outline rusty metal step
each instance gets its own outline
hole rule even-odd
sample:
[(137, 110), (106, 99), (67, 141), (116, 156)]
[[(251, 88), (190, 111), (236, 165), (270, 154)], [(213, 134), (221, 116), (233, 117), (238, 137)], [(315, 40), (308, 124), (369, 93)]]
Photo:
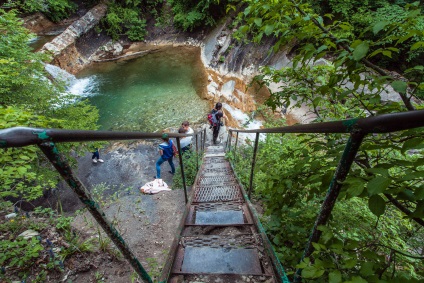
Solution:
[(200, 202), (208, 202), (231, 201), (242, 201), (243, 199), (241, 192), (238, 185), (230, 185), (228, 186), (208, 186), (196, 187), (194, 193), (193, 202), (197, 203)]
[(262, 267), (263, 261), (259, 249), (257, 248), (260, 244), (256, 239), (256, 235), (240, 235), (236, 237), (226, 236), (212, 236), (190, 237), (183, 237), (180, 242), (179, 249), (177, 253), (178, 262), (175, 263), (172, 273), (177, 274), (232, 274), (263, 275), (267, 274)]
[(261, 275), (262, 276), (247, 275), (227, 274), (223, 275), (207, 274), (189, 275), (175, 275), (170, 279), (169, 283), (217, 283), (215, 282), (224, 283), (275, 283), (277, 282), (273, 276)]
[(237, 184), (237, 180), (236, 180), (235, 176), (226, 174), (216, 174), (211, 176), (201, 175), (197, 183), (198, 186), (213, 186), (232, 185)]
[(181, 222), (179, 236), (174, 240), (171, 259), (164, 268), (163, 277), (168, 283), (192, 283), (196, 282), (209, 283), (240, 283), (244, 282), (257, 283), (269, 283), (282, 282), (275, 275), (274, 265), (275, 257), (269, 255), (269, 243), (263, 240), (264, 235), (260, 231), (256, 225), (257, 221), (255, 217), (251, 212), (251, 208), (245, 200), (240, 186), (229, 163), (224, 157), (224, 146), (209, 146), (206, 150), (203, 162), (192, 190), (191, 201)]
[(252, 224), (253, 222), (247, 208), (245, 203), (239, 202), (220, 202), (216, 203), (201, 203), (191, 206), (185, 225), (207, 225), (220, 226), (239, 225)]

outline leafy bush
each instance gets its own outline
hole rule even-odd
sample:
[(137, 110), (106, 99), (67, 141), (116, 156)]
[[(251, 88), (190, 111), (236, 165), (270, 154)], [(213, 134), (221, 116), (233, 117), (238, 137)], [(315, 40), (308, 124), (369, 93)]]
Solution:
[(76, 11), (77, 5), (71, 1), (67, 0), (24, 0), (26, 1), (20, 0), (9, 0), (8, 3), (9, 6), (17, 9), (25, 13), (41, 12), (47, 15), (49, 19), (50, 19), (54, 22), (58, 22), (69, 17), (72, 13)]
[(134, 8), (127, 8), (114, 4), (113, 4), (108, 7), (108, 11), (106, 16), (103, 22), (106, 26), (106, 31), (115, 41), (125, 32), (129, 39), (135, 41), (139, 41), (144, 40), (146, 33), (145, 26), (146, 28), (146, 20), (140, 18), (138, 9)]
[(21, 238), (14, 241), (4, 240), (0, 241), (0, 266), (7, 266), (19, 268), (28, 268), (35, 264), (35, 259), (39, 257), (40, 253), (44, 248), (40, 243), (40, 241), (34, 237), (28, 240)]
[(184, 30), (185, 31), (192, 31), (197, 28), (207, 26), (211, 27), (215, 25), (217, 20), (224, 15), (226, 7), (228, 3), (234, 1), (204, 0), (197, 1), (193, 0), (171, 0), (167, 2), (171, 5), (174, 15), (174, 22), (175, 26)]
[[(22, 25), (14, 12), (8, 12), (0, 11), (0, 30), (3, 35), (0, 39), (1, 82), (0, 93), (2, 104), (0, 108), (0, 128), (8, 128), (22, 126), (44, 128), (93, 129), (97, 129), (98, 112), (96, 108), (90, 105), (85, 101), (75, 102), (73, 95), (63, 96), (64, 88), (60, 82), (49, 82), (42, 60), (48, 59), (45, 55), (32, 52), (27, 43), (31, 35)], [(0, 170), (0, 181), (2, 185), (0, 192), (2, 198), (10, 196), (21, 197), (26, 200), (33, 200), (41, 196), (44, 190), (54, 187), (59, 179), (58, 174), (51, 167), (39, 149), (33, 145), (28, 147), (4, 149), (0, 156), (0, 160), (3, 166)], [(85, 149), (79, 144), (61, 144), (60, 149), (70, 158), (70, 149), (79, 151)]]
[[(197, 159), (199, 159), (199, 168), (201, 165), (201, 161), (199, 156), (196, 152), (189, 150), (191, 151), (186, 151), (183, 155), (184, 170), (186, 181), (186, 185), (188, 186), (192, 186), (196, 177), (197, 173)], [(177, 167), (173, 179), (173, 186), (176, 188), (183, 188), (183, 181), (181, 175), (181, 167)]]

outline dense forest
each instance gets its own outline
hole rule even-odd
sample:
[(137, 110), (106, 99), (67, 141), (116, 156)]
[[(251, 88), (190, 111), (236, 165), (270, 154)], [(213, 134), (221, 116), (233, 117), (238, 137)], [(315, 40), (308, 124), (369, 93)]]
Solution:
[[(238, 31), (233, 34), (238, 44), (254, 43), (260, 45), (265, 38), (273, 37), (276, 42), (270, 53), (288, 49), (294, 65), (278, 70), (264, 66), (254, 81), (264, 87), (277, 83), (281, 85), (254, 114), (266, 120), (266, 127), (284, 126), (286, 122), (272, 114), (281, 107), (306, 105), (314, 112), (315, 122), (321, 122), (423, 109), (420, 99), (424, 99), (424, 2), (408, 0), (347, 1), (325, 0), (314, 1), (268, 0), (168, 0), (104, 1), (108, 6), (107, 14), (96, 28), (114, 39), (124, 38), (134, 41), (142, 41), (148, 33), (147, 24), (163, 27), (170, 26), (188, 33), (211, 29), (227, 17), (231, 17), (231, 26)], [(260, 144), (255, 170), (254, 198), (264, 206), (263, 218), (268, 235), (289, 277), (293, 278), (296, 269), (301, 268), (303, 282), (419, 282), (424, 280), (424, 232), (424, 182), (423, 129), (415, 129), (397, 133), (371, 135), (366, 137), (348, 177), (345, 181), (328, 226), (318, 227), (323, 234), (312, 255), (299, 262), (315, 219), (347, 140), (347, 135), (268, 135)], [(33, 52), (27, 42), (34, 36), (22, 26), (21, 18), (40, 11), (54, 22), (59, 22), (75, 14), (81, 7), (90, 8), (102, 1), (36, 0), (1, 1), (0, 20), (0, 129), (18, 126), (97, 130), (98, 110), (85, 101), (75, 102), (71, 94), (66, 94), (63, 82), (51, 79), (44, 69), (44, 63), (51, 61), (48, 55)], [(35, 200), (57, 185), (59, 178), (35, 146), (16, 149), (3, 149), (0, 158), (0, 209), (5, 210), (12, 206), (11, 200)], [(11, 267), (20, 279), (27, 278), (39, 255), (40, 244), (36, 238), (26, 241), (17, 237), (24, 226), (31, 225), (36, 229), (38, 224), (24, 218), (0, 223), (0, 232), (8, 236), (0, 241), (0, 279), (8, 280), (4, 266)], [(252, 146), (248, 145), (239, 148), (235, 157), (237, 173), (244, 183), (248, 184)], [(50, 223), (66, 234), (70, 231), (70, 219), (54, 212), (39, 209), (37, 213), (50, 216)], [(61, 270), (67, 254), (79, 252), (70, 248), (60, 261), (52, 261), (30, 282), (43, 282), (51, 270)], [(399, 95), (396, 101), (382, 101), (381, 94), (388, 85)], [(64, 144), (60, 147), (65, 152), (85, 150), (93, 145)], [(310, 63), (325, 58), (329, 64), (315, 65)], [(69, 235), (71, 241), (79, 241)]]

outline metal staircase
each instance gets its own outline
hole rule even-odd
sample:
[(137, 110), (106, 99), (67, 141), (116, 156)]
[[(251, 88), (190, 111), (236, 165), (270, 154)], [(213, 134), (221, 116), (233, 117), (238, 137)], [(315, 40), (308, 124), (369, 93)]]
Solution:
[[(286, 279), (281, 267), (273, 254), (265, 234), (261, 232), (257, 226), (258, 221), (252, 211), (243, 189), (238, 182), (229, 163), (225, 158), (224, 147), (220, 146), (208, 146), (202, 164), (191, 192), (191, 197), (180, 226), (179, 233), (173, 246), (162, 275), (161, 282), (179, 283), (184, 282), (217, 282), (228, 283), (233, 282), (282, 282)], [(277, 274), (283, 274), (283, 279)]]

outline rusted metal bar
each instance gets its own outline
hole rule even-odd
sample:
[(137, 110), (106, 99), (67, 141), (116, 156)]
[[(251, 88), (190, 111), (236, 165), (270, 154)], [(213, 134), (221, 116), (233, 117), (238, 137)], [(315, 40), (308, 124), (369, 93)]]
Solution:
[[(45, 129), (41, 128), (16, 127), (12, 128), (0, 130), (0, 148), (13, 147), (23, 147), (23, 146), (39, 144), (46, 142), (53, 142), (57, 143), (66, 142), (104, 141), (109, 140), (123, 140), (146, 139), (160, 139), (162, 135), (161, 133), (148, 133), (126, 132), (99, 131), (77, 130)], [(184, 134), (168, 133), (169, 137), (172, 138), (181, 137), (179, 138), (190, 136)]]
[(62, 157), (57, 148), (53, 142), (48, 142), (40, 144), (39, 147), (70, 187), (78, 196), (82, 203), (86, 206), (88, 210), (111, 239), (144, 282), (154, 283), (139, 261), (135, 256), (120, 234), (108, 220), (106, 219), (105, 214), (101, 209), (99, 205), (94, 201), (89, 192), (76, 176), (72, 172), (71, 168), (63, 156)]
[(198, 134), (196, 131), (195, 141), (196, 139), (196, 171), (200, 170), (199, 169), (199, 157), (198, 142)]
[(206, 127), (203, 132), (203, 136), (204, 140), (203, 138), (203, 145), (202, 149), (203, 153), (205, 150), (206, 136)]
[(176, 139), (177, 143), (178, 153), (180, 164), (182, 180), (183, 180), (183, 184), (185, 200), (186, 205), (188, 202), (187, 190), (186, 186), (186, 182), (184, 170), (184, 166), (183, 161), (181, 147), (180, 143), (180, 139), (178, 136)]
[(283, 127), (251, 130), (233, 130), (243, 133), (349, 133), (356, 129), (361, 129), (364, 134), (371, 133), (385, 133), (399, 131), (413, 128), (422, 127), (424, 126), (424, 110), (403, 112), (391, 114), (387, 114), (365, 118), (357, 119), (359, 118), (339, 121), (319, 123), (296, 125)]
[(254, 146), (254, 150), (253, 155), (251, 168), (250, 181), (248, 196), (250, 200), (251, 197), (252, 189), (253, 189), (253, 185), (254, 167), (255, 167), (257, 151), (259, 138), (259, 133), (256, 133), (255, 143)]
[(238, 142), (239, 132), (236, 133), (236, 138), (234, 150), (234, 165), (236, 162), (236, 154), (237, 146)]
[[(309, 239), (304, 251), (301, 261), (305, 258), (310, 256), (314, 250), (313, 244), (318, 242), (322, 233), (318, 228), (321, 225), (325, 225), (327, 222), (330, 216), (338, 196), (343, 183), (348, 173), (365, 135), (362, 131), (353, 131), (346, 145), (342, 156), (339, 162), (331, 182), (324, 201), (321, 206), (321, 208), (314, 225)], [(297, 269), (294, 279), (294, 282), (301, 282), (301, 269)]]
[(200, 134), (200, 150), (203, 151), (203, 131), (201, 131)]
[[(361, 129), (364, 134), (371, 133), (385, 133), (420, 127), (424, 126), (424, 110), (417, 110), (392, 114), (388, 114), (359, 119), (352, 119), (340, 121), (310, 124), (298, 125), (276, 128), (249, 130), (235, 130), (244, 133), (349, 133), (356, 129)], [(0, 148), (13, 147), (20, 147), (28, 145), (39, 144), (46, 141), (59, 142), (76, 142), (91, 141), (114, 140), (151, 139), (157, 139), (162, 137), (160, 133), (115, 132), (109, 131), (59, 130), (61, 129), (44, 129), (19, 127), (0, 130)], [(170, 138), (185, 137), (188, 135), (169, 133)], [(206, 138), (206, 128), (203, 132), (204, 137), (202, 150), (204, 150), (204, 145)]]

